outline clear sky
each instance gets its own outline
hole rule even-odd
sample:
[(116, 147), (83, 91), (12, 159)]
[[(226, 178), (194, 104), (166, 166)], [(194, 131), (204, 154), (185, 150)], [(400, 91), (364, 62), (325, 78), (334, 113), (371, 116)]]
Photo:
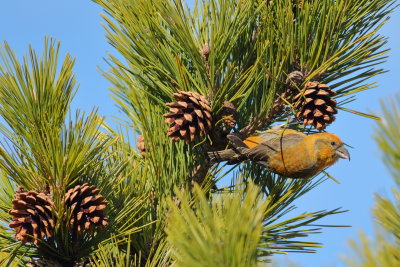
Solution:
[[(99, 107), (99, 112), (110, 120), (113, 115), (121, 115), (109, 97), (107, 88), (109, 84), (97, 71), (98, 67), (106, 69), (107, 67), (103, 59), (111, 48), (105, 39), (100, 14), (101, 8), (88, 0), (70, 0), (66, 1), (40, 0), (35, 1), (23, 0), (2, 1), (0, 9), (0, 40), (6, 40), (19, 56), (25, 55), (29, 44), (41, 51), (44, 36), (52, 36), (61, 42), (62, 57), (67, 51), (78, 59), (74, 68), (80, 87), (73, 103), (73, 108), (79, 108), (89, 111), (95, 106)], [(342, 207), (351, 211), (341, 215), (332, 216), (320, 223), (331, 224), (352, 225), (352, 228), (327, 228), (321, 234), (310, 237), (309, 240), (323, 242), (325, 246), (315, 254), (291, 254), (289, 258), (304, 267), (324, 266), (322, 267), (343, 266), (337, 255), (348, 252), (347, 239), (356, 236), (357, 231), (363, 229), (371, 236), (373, 229), (371, 211), (375, 192), (390, 196), (390, 187), (394, 184), (385, 167), (381, 162), (379, 150), (372, 138), (374, 125), (374, 121), (341, 111), (333, 125), (327, 130), (335, 133), (355, 148), (350, 150), (352, 158), (351, 162), (342, 160), (333, 167), (328, 172), (342, 183), (338, 185), (332, 181), (327, 181), (295, 203), (299, 208), (291, 214)], [(380, 86), (372, 90), (359, 94), (356, 102), (351, 103), (346, 107), (365, 112), (378, 112), (380, 108), (378, 99), (388, 99), (396, 93), (400, 93), (400, 56), (398, 52), (400, 45), (400, 13), (398, 9), (390, 21), (379, 32), (389, 38), (386, 48), (392, 48), (387, 61), (382, 67), (390, 71), (373, 79)], [(279, 261), (286, 259), (280, 256)]]

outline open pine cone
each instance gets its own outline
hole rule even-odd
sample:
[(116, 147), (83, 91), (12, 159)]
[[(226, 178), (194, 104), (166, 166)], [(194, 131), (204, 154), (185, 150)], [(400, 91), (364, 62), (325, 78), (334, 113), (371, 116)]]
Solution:
[(173, 141), (184, 140), (187, 144), (194, 140), (197, 135), (201, 137), (206, 134), (211, 127), (212, 123), (211, 108), (209, 103), (205, 96), (203, 96), (195, 92), (189, 92), (179, 91), (179, 93), (174, 93), (173, 96), (178, 102), (169, 103), (165, 104), (170, 108), (170, 113), (163, 114), (166, 122), (171, 124), (168, 135)]
[(107, 202), (103, 196), (98, 194), (101, 191), (94, 186), (90, 186), (86, 184), (76, 186), (68, 191), (65, 195), (65, 202), (66, 206), (70, 208), (72, 212), (71, 218), (69, 223), (70, 229), (76, 229), (77, 233), (80, 234), (85, 230), (90, 232), (95, 228), (105, 228), (108, 224), (108, 217), (104, 216), (104, 210), (108, 202)]
[(327, 124), (329, 124), (335, 120), (334, 114), (337, 114), (336, 105), (337, 104), (335, 100), (330, 97), (336, 95), (335, 91), (331, 90), (329, 86), (325, 84), (321, 84), (317, 82), (309, 82), (306, 86), (306, 90), (296, 95), (293, 99), (297, 112), (295, 115), (297, 118), (303, 120), (304, 125), (309, 125), (313, 124), (316, 129), (321, 130), (325, 129)]
[(52, 236), (53, 235), (54, 221), (52, 217), (52, 211), (53, 203), (48, 195), (34, 191), (24, 192), (20, 186), (15, 194), (15, 199), (12, 201), (13, 207), (9, 212), (12, 216), (12, 222), (8, 225), (16, 231), (15, 238), (20, 241), (25, 243), (26, 242), (37, 244), (39, 240), (43, 240)]

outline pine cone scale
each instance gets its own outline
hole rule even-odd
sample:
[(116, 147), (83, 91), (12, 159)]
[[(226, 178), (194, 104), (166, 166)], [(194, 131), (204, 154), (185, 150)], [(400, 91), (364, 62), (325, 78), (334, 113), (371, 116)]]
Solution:
[[(35, 204), (36, 202), (36, 198), (32, 196), (28, 195), (26, 197), (25, 195), (26, 203), (32, 204)], [(37, 198), (39, 198), (39, 195), (37, 195)]]
[(204, 110), (204, 113), (208, 119), (209, 120), (205, 120), (210, 123), (211, 126), (211, 122), (212, 116), (210, 112), (206, 110)]
[(320, 96), (328, 96), (331, 94), (327, 91), (324, 90), (326, 89), (322, 90), (318, 90), (317, 95)]
[(314, 105), (319, 106), (326, 104), (326, 101), (322, 99), (315, 99), (314, 101)]
[(194, 113), (198, 116), (196, 117), (200, 117), (201, 119), (205, 118), (203, 116), (203, 112), (200, 110), (196, 109), (195, 111), (194, 109)]
[(92, 196), (89, 196), (85, 198), (81, 201), (81, 204), (82, 206), (86, 204), (90, 201), (92, 200)]
[(324, 115), (322, 111), (318, 109), (316, 109), (313, 111), (313, 115), (316, 117), (320, 117)]
[(21, 216), (25, 216), (30, 214), (29, 210), (23, 211), (25, 210), (18, 210), (12, 209), (14, 210), (11, 210), (10, 209), (9, 214), (17, 217)]
[(310, 98), (306, 98), (304, 102), (306, 104), (310, 103), (314, 101), (314, 98), (308, 97)]
[(181, 129), (179, 132), (180, 135), (184, 137), (186, 136), (187, 132), (187, 130), (185, 129)]
[(23, 222), (19, 221), (20, 220), (17, 220), (10, 222), (9, 225), (12, 229), (13, 228), (21, 227), (21, 226)]
[(103, 203), (101, 202), (106, 202), (104, 197), (100, 195), (96, 195), (98, 196), (93, 196), (92, 199), (92, 203), (99, 204)]
[(70, 202), (74, 202), (74, 201), (78, 194), (78, 192), (76, 192), (72, 194), (69, 199), (72, 201)]
[(328, 85), (324, 84), (318, 84), (318, 89), (329, 90), (330, 90), (330, 87)]
[(45, 211), (43, 207), (38, 205), (35, 205), (36, 210), (38, 210), (42, 213), (45, 213)]
[(193, 122), (193, 115), (189, 113), (184, 113), (184, 119), (188, 121), (189, 122)]
[(184, 117), (180, 118), (179, 118), (175, 120), (175, 123), (179, 125), (179, 126), (183, 126), (187, 121)]

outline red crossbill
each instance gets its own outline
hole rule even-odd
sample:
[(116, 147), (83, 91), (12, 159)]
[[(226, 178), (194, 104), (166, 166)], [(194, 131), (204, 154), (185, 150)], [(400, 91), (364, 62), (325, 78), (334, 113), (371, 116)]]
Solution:
[(334, 164), (339, 158), (350, 159), (349, 153), (340, 138), (333, 134), (326, 132), (309, 135), (290, 129), (272, 129), (247, 138), (248, 139), (242, 140), (234, 134), (230, 134), (226, 137), (231, 141), (233, 148), (220, 151), (208, 152), (211, 163), (226, 161), (230, 164), (235, 164), (247, 160), (252, 161), (265, 167), (269, 170), (277, 174), (290, 178), (306, 178), (314, 176), (326, 168)]

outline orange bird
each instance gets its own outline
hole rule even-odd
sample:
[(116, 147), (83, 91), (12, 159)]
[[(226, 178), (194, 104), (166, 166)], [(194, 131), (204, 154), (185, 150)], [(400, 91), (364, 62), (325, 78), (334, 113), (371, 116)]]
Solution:
[(244, 140), (233, 134), (230, 134), (226, 137), (231, 141), (233, 148), (219, 151), (208, 152), (211, 163), (217, 163), (222, 161), (226, 161), (230, 164), (235, 164), (247, 160), (252, 161), (265, 167), (269, 170), (277, 174), (290, 178), (306, 178), (314, 176), (326, 168), (334, 164), (339, 158), (350, 159), (349, 153), (340, 138), (333, 134), (326, 132), (309, 135), (290, 129), (273, 129), (259, 133)]

